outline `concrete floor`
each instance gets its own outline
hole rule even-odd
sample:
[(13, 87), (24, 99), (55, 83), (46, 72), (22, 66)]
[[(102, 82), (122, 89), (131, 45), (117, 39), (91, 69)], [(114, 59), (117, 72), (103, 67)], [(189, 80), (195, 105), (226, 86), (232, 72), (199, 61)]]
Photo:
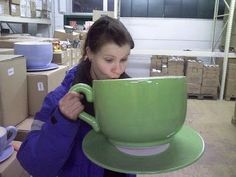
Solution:
[(187, 111), (186, 124), (189, 125), (200, 133), (204, 139), (205, 143), (205, 151), (202, 157), (195, 163), (187, 167), (173, 172), (160, 174), (144, 175), (138, 175), (138, 177), (236, 177), (236, 127), (231, 122), (232, 117), (234, 113), (235, 102), (231, 101), (207, 100), (202, 100), (188, 99), (188, 107)]

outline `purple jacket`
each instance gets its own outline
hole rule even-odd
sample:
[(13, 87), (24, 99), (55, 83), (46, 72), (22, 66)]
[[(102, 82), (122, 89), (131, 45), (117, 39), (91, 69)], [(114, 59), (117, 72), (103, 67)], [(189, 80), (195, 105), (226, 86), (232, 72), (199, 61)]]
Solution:
[[(105, 170), (92, 162), (85, 156), (82, 150), (82, 142), (84, 137), (91, 129), (90, 125), (79, 119), (76, 121), (71, 121), (63, 116), (58, 109), (58, 102), (69, 90), (74, 83), (84, 83), (92, 85), (92, 80), (89, 73), (90, 67), (90, 63), (87, 61), (83, 61), (78, 66), (73, 68), (68, 72), (61, 85), (47, 95), (39, 112), (35, 116), (30, 132), (22, 144), (18, 153), (17, 152), (17, 157), (23, 167), (34, 177), (103, 177)], [(85, 101), (83, 104), (85, 105), (85, 111), (94, 115), (93, 105)], [(136, 175), (125, 175), (128, 177), (133, 177)], [(125, 73), (120, 78), (127, 77)]]

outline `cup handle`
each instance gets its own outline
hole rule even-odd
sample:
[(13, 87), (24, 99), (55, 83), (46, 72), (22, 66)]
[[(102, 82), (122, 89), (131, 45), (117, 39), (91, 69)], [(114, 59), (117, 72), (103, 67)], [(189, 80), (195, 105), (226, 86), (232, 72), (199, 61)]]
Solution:
[[(74, 85), (70, 88), (70, 91), (74, 91), (78, 93), (82, 93), (85, 94), (86, 100), (89, 102), (93, 102), (93, 93), (92, 88), (88, 85), (83, 83), (79, 83)], [(97, 132), (101, 131), (100, 130), (100, 128), (98, 124), (97, 119), (93, 116), (83, 111), (83, 112), (80, 113), (78, 117), (87, 123)]]
[(6, 126), (7, 134), (7, 144), (6, 142), (7, 145), (11, 143), (15, 138), (17, 134), (17, 128), (13, 126), (8, 126), (7, 128)]

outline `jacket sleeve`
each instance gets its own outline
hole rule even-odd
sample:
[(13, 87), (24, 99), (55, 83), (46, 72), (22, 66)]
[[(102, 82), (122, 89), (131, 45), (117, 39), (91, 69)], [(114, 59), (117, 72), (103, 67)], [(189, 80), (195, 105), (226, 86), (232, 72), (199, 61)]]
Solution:
[(21, 164), (32, 176), (37, 177), (55, 177), (60, 171), (70, 154), (79, 125), (79, 121), (71, 121), (63, 116), (60, 112), (58, 108), (58, 102), (63, 95), (68, 91), (72, 79), (69, 72), (61, 85), (52, 92), (47, 95), (45, 99), (41, 109), (36, 115), (30, 132), (21, 146), (17, 154), (17, 158)]

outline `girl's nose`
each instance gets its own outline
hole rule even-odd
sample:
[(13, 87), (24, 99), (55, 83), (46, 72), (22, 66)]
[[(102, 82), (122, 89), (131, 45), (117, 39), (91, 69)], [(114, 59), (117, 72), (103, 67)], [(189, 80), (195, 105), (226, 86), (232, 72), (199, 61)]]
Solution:
[(115, 65), (113, 69), (113, 72), (117, 74), (121, 74), (122, 72), (122, 66), (118, 63), (116, 64)]

